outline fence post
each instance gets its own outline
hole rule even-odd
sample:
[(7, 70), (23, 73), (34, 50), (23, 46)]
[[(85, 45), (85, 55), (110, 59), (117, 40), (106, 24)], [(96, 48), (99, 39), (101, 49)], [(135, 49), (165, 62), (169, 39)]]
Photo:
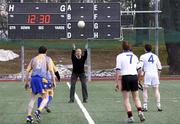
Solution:
[[(155, 32), (155, 51), (156, 55), (159, 55), (159, 45), (158, 47), (159, 43), (159, 28), (158, 30), (159, 24), (159, 16), (158, 18), (159, 14), (158, 12), (156, 13), (155, 14), (155, 29), (156, 27)], [(155, 11), (158, 11), (159, 10), (158, 3), (159, 5), (158, 0), (155, 0)]]

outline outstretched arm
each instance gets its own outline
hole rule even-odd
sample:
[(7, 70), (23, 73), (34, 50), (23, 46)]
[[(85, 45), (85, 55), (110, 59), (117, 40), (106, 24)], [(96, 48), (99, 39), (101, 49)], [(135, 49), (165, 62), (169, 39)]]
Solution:
[(56, 84), (54, 72), (53, 66), (54, 64), (51, 58), (50, 61), (48, 63), (48, 70), (50, 73), (52, 78), (52, 82), (54, 86), (54, 88), (56, 88)]
[(87, 58), (88, 52), (86, 48), (84, 51), (84, 60), (88, 59)]
[(71, 59), (73, 59), (75, 55), (75, 51), (76, 47), (75, 44), (72, 45), (73, 49), (71, 55)]
[(24, 87), (26, 91), (29, 87), (29, 76), (32, 69), (32, 59), (28, 65), (27, 69), (26, 69), (25, 82), (24, 81), (25, 85)]

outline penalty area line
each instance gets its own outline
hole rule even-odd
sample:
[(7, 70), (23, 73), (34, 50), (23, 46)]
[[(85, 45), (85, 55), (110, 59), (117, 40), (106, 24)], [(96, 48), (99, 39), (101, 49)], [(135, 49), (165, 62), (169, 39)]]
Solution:
[[(88, 112), (80, 100), (76, 92), (75, 93), (75, 99), (77, 103), (84, 115), (89, 124), (95, 124), (94, 120), (93, 120)], [(67, 84), (70, 90), (70, 84), (68, 81)]]

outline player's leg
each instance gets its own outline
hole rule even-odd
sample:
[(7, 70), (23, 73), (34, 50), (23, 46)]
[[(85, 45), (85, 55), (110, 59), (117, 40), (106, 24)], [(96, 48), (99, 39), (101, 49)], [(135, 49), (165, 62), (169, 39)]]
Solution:
[(47, 105), (48, 99), (48, 95), (49, 94), (45, 93), (41, 95), (43, 96), (42, 97), (43, 99), (38, 109), (35, 111), (34, 115), (38, 122), (39, 120), (40, 122), (40, 115), (42, 111), (45, 107)]
[[(44, 78), (42, 78), (42, 82), (45, 88), (47, 89), (49, 87), (49, 83), (51, 86), (52, 84), (48, 82), (48, 80)], [(43, 99), (41, 95), (40, 97), (39, 95), (37, 103), (37, 107), (39, 108), (41, 103)]]
[(43, 82), (43, 78), (41, 77), (36, 77), (37, 92), (38, 94), (42, 95), (42, 101), (38, 109), (38, 110), (35, 111), (34, 115), (38, 122), (39, 120), (40, 122), (40, 116), (41, 112), (44, 108), (46, 105), (48, 101), (48, 95), (45, 89), (45, 84)]
[(156, 104), (158, 111), (162, 111), (161, 106), (160, 100), (160, 96), (159, 85), (155, 85), (157, 86), (153, 86), (153, 89), (156, 100)]
[(35, 96), (32, 92), (30, 101), (28, 105), (28, 114), (26, 120), (28, 123), (33, 123), (32, 112), (34, 106), (35, 100)]
[(157, 73), (155, 76), (154, 74), (152, 81), (152, 85), (155, 97), (156, 101), (156, 104), (158, 111), (162, 111), (160, 101), (160, 96), (159, 85), (160, 83), (159, 78)]
[(124, 106), (126, 110), (128, 118), (127, 122), (130, 123), (134, 122), (134, 120), (132, 112), (131, 105), (129, 99), (129, 90), (130, 92), (129, 80), (128, 76), (122, 76), (122, 78), (121, 82), (122, 86), (121, 91), (122, 89), (123, 98)]
[(133, 117), (131, 105), (129, 99), (129, 92), (127, 91), (122, 91), (123, 96), (124, 106), (126, 110), (128, 118), (127, 122), (128, 120), (128, 123), (130, 123), (134, 122), (134, 118)]
[(51, 102), (53, 98), (54, 94), (53, 88), (52, 90), (51, 88), (48, 92), (48, 101), (46, 106), (45, 107), (46, 111), (49, 113), (52, 111), (49, 109), (49, 105)]
[(42, 96), (39, 96), (37, 102), (37, 108), (39, 108), (41, 103), (43, 99)]
[(72, 73), (71, 77), (71, 81), (70, 94), (70, 99), (69, 103), (74, 103), (74, 98), (75, 90), (75, 86), (77, 81), (78, 75), (74, 73)]
[(148, 87), (152, 85), (151, 84), (152, 79), (151, 74), (145, 73), (144, 82), (143, 95), (143, 111), (146, 111), (144, 112), (148, 111)]
[(141, 102), (139, 96), (139, 92), (137, 91), (133, 91), (135, 92), (132, 92), (133, 99), (135, 104), (137, 108), (138, 114), (139, 117), (141, 122), (145, 121), (145, 117), (142, 111), (142, 107)]
[(138, 79), (136, 75), (132, 76), (129, 77), (130, 85), (130, 91), (131, 89), (133, 99), (137, 109), (139, 117), (141, 122), (144, 121), (145, 121), (145, 117), (142, 111), (142, 107), (141, 102), (139, 97), (138, 86)]
[(144, 112), (148, 111), (148, 103), (147, 105), (148, 101), (148, 86), (144, 85), (143, 92), (143, 111), (146, 111)]
[(86, 103), (88, 98), (87, 84), (86, 76), (84, 72), (83, 74), (80, 74), (79, 77), (81, 82), (82, 90), (83, 102)]
[(38, 88), (37, 84), (37, 78), (35, 77), (31, 77), (31, 82), (30, 82), (32, 93), (31, 92), (31, 97), (30, 101), (28, 105), (28, 111), (27, 122), (29, 123), (33, 123), (33, 119), (31, 113), (32, 115), (33, 106), (34, 108), (35, 98), (35, 94), (37, 94), (38, 90), (37, 86)]

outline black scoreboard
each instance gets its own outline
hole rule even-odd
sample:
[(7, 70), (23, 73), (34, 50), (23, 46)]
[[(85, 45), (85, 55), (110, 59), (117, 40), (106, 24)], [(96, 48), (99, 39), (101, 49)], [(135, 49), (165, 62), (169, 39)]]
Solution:
[[(8, 3), (8, 38), (11, 39), (89, 39), (111, 39), (120, 38), (121, 17), (120, 12), (120, 3)], [(78, 28), (77, 23), (82, 19), (85, 23), (85, 28)]]

